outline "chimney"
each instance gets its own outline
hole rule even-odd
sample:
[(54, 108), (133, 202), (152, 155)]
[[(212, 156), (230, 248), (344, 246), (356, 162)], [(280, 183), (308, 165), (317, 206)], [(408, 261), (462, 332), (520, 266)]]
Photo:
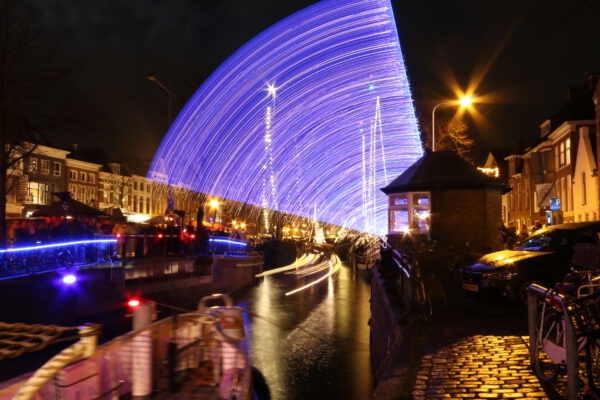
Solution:
[(72, 150), (73, 152), (77, 152), (78, 148), (78, 144), (75, 143), (70, 146), (72, 146)]

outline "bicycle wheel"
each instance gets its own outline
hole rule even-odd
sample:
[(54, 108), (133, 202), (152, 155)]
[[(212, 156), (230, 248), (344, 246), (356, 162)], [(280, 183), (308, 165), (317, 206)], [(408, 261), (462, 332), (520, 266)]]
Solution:
[(420, 319), (426, 322), (430, 321), (433, 315), (433, 305), (431, 299), (427, 294), (427, 291), (423, 280), (420, 279), (415, 282), (415, 303), (417, 315)]
[(554, 380), (561, 374), (566, 373), (566, 353), (564, 323), (561, 313), (544, 304), (541, 315), (534, 333), (533, 344), (530, 349), (531, 364), (535, 374), (542, 383), (548, 383)]
[(600, 378), (600, 338), (594, 337), (588, 337), (585, 346), (585, 372), (587, 380), (587, 389), (595, 396), (591, 398), (600, 398), (600, 391), (598, 388), (598, 382)]
[(59, 252), (57, 256), (58, 262), (61, 265), (65, 267), (70, 267), (74, 265), (74, 259), (70, 251), (68, 250), (64, 250)]

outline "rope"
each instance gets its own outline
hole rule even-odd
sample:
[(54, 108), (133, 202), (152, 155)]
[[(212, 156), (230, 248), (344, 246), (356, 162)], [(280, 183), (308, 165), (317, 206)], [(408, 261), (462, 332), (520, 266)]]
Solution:
[(63, 341), (76, 339), (80, 336), (58, 339), (62, 334), (69, 331), (78, 330), (78, 327), (62, 327), (54, 325), (29, 324), (17, 323), (8, 323), (0, 322), (0, 360), (7, 358), (14, 358), (19, 356), (26, 352), (38, 351), (58, 341)]
[(35, 372), (33, 376), (29, 379), (25, 383), (14, 396), (12, 400), (24, 400), (31, 399), (39, 390), (39, 388), (53, 377), (66, 365), (82, 356), (88, 344), (82, 342), (78, 342), (64, 350), (50, 360)]

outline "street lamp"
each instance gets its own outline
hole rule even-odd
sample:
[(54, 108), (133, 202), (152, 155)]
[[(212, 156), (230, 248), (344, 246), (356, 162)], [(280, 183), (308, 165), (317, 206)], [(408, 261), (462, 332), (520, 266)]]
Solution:
[(218, 200), (214, 199), (210, 201), (210, 207), (214, 210), (213, 219), (213, 224), (216, 223), (216, 217), (218, 208), (220, 204)]
[(458, 105), (462, 107), (470, 107), (474, 101), (471, 96), (464, 96), (457, 100), (449, 101), (440, 103), (434, 106), (432, 112), (432, 152), (435, 152), (435, 112), (438, 107), (446, 105)]
[[(154, 82), (164, 91), (168, 94), (168, 118), (167, 131), (170, 127), (172, 122), (172, 99), (178, 100), (176, 95), (166, 86), (153, 74), (148, 74), (147, 77), (148, 80)], [(174, 196), (172, 188), (170, 184), (167, 184), (168, 195), (167, 196), (167, 211), (173, 210), (174, 206)]]
[(168, 94), (168, 123), (169, 127), (170, 127), (172, 120), (172, 99), (178, 100), (177, 96), (173, 93), (171, 89), (162, 83), (156, 76), (157, 75), (149, 74), (148, 73), (147, 78), (148, 80), (154, 82), (163, 90)]

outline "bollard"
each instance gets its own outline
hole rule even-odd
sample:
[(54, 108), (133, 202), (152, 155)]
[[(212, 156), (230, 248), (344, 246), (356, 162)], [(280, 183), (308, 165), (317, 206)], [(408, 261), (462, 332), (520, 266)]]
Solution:
[[(149, 399), (152, 392), (152, 363), (153, 359), (152, 350), (152, 332), (148, 330), (137, 334), (132, 341), (132, 395), (133, 399)], [(151, 324), (154, 307), (150, 302), (144, 302), (137, 307), (133, 312), (133, 330), (137, 331), (147, 327)]]

